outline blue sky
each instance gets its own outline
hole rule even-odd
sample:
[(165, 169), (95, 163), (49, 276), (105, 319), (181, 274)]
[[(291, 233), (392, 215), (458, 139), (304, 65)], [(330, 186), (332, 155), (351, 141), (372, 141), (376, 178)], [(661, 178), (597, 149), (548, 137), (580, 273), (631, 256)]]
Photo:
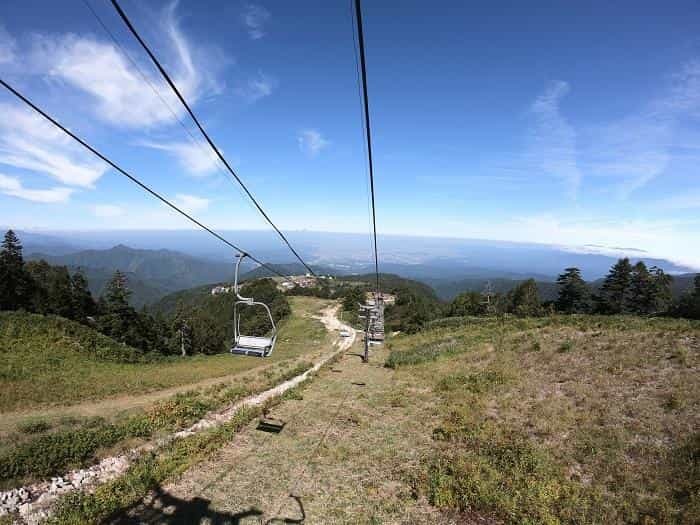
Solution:
[[(630, 247), (700, 267), (700, 63), (699, 8), (695, 2), (645, 2), (527, 3), (367, 0), (364, 11), (371, 110), (374, 137), (378, 230), (383, 233), (482, 238), (583, 246), (598, 245), (608, 250)], [(122, 5), (191, 102), (219, 146), (281, 229), (364, 232), (368, 229), (367, 186), (349, 0), (240, 2), (182, 0), (178, 3), (123, 1)], [(218, 167), (179, 105), (106, 0), (88, 0), (132, 58), (124, 57), (81, 0), (62, 2), (5, 0), (0, 8), (0, 73), (35, 101), (127, 169), (216, 228), (265, 230), (267, 226)], [(47, 126), (4, 93), (0, 95), (0, 224), (28, 229), (184, 228), (187, 224)], [(176, 120), (173, 111), (198, 139), (194, 143)], [(146, 75), (159, 95), (139, 75)]]

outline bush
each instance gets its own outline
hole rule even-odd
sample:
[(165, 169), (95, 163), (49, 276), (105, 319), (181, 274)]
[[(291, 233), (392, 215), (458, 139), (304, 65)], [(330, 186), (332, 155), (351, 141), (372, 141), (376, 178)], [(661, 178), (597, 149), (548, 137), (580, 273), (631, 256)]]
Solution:
[(507, 380), (504, 374), (500, 372), (491, 370), (486, 370), (467, 375), (463, 374), (455, 374), (444, 377), (438, 383), (436, 387), (438, 391), (447, 391), (461, 389), (477, 394), (494, 390), (497, 386), (505, 384)]
[(454, 354), (460, 352), (461, 348), (454, 339), (448, 339), (428, 344), (418, 345), (402, 351), (392, 351), (388, 357), (385, 366), (389, 368), (396, 368), (400, 366), (413, 365), (434, 360), (441, 356)]
[(49, 430), (51, 426), (47, 421), (40, 419), (36, 420), (32, 420), (24, 422), (18, 425), (17, 429), (21, 432), (25, 434), (37, 434), (45, 432)]

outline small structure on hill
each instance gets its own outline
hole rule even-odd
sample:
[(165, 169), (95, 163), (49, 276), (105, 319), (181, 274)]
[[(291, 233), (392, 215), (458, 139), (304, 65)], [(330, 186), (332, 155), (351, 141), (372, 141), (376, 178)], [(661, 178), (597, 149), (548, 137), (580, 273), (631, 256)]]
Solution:
[(218, 295), (223, 294), (230, 293), (233, 291), (233, 287), (229, 286), (217, 285), (211, 289), (211, 295)]

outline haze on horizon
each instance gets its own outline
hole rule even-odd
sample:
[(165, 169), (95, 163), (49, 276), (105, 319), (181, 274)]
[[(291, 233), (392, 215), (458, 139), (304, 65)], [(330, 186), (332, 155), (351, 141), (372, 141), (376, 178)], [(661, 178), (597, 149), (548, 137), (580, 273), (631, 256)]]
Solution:
[[(368, 76), (376, 156), (377, 218), (380, 234), (488, 239), (582, 247), (630, 248), (700, 269), (700, 178), (700, 45), (696, 29), (700, 10), (694, 2), (557, 5), (534, 4), (510, 6), (404, 1), (399, 14), (391, 1), (365, 5)], [(124, 4), (228, 158), (283, 231), (368, 232), (366, 176), (350, 12), (346, 2), (263, 2), (234, 4), (184, 1)], [(172, 113), (184, 120), (182, 109), (106, 1), (88, 0), (159, 93), (158, 97), (81, 2), (9, 1), (0, 12), (0, 73), (73, 130), (210, 226), (227, 231), (265, 229), (266, 224), (221, 170), (210, 152), (191, 141)], [(187, 224), (56, 132), (3, 92), (0, 96), (0, 224), (26, 230), (185, 229)]]

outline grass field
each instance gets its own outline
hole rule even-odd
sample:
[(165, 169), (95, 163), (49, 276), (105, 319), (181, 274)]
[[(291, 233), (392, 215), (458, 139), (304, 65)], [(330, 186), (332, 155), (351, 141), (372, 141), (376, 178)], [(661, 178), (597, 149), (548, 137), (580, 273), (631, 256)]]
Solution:
[(443, 421), (433, 429), (434, 451), (424, 459), (424, 470), (416, 485), (434, 505), (510, 523), (699, 523), (700, 515), (700, 324), (677, 320), (597, 317), (559, 317), (533, 320), (477, 321), (461, 328), (437, 329), (419, 335), (394, 338), (388, 362), (403, 378), (410, 377), (440, 397), (436, 407)]
[[(31, 401), (17, 410), (0, 415), (0, 487), (7, 487), (61, 473), (70, 468), (84, 465), (155, 435), (170, 432), (192, 423), (209, 411), (271, 386), (308, 368), (312, 360), (329, 350), (333, 337), (314, 316), (331, 303), (313, 298), (293, 298), (293, 314), (280, 327), (277, 349), (270, 359), (222, 356), (201, 356), (136, 363), (117, 363), (91, 355), (81, 344), (100, 335), (62, 320), (15, 314), (3, 318), (2, 338), (9, 369), (14, 373), (10, 381), (3, 380), (1, 388), (4, 406), (21, 406), (21, 392), (26, 392)], [(72, 389), (71, 394), (53, 395), (56, 384)], [(98, 343), (108, 349), (114, 342), (105, 338)], [(66, 404), (46, 407), (47, 400)], [(37, 329), (29, 330), (26, 323), (29, 318)], [(47, 359), (48, 350), (56, 348), (60, 350)], [(25, 374), (16, 374), (17, 369), (25, 370)], [(107, 384), (94, 385), (96, 380)]]
[[(312, 382), (271, 409), (267, 416), (286, 423), (279, 435), (259, 431), (255, 420), (201, 454), (185, 451), (172, 472), (149, 467), (138, 475), (149, 482), (129, 492), (129, 498), (111, 501), (108, 487), (100, 497), (86, 496), (85, 510), (94, 504), (115, 518), (113, 523), (149, 522), (187, 523), (205, 519), (242, 523), (279, 522), (333, 523), (556, 524), (621, 523), (665, 524), (700, 523), (700, 323), (680, 320), (574, 316), (533, 319), (467, 319), (417, 334), (392, 337), (384, 348), (374, 348), (369, 366), (359, 361), (360, 344), (332, 366), (322, 370)], [(156, 488), (138, 504), (139, 492)], [(132, 486), (132, 476), (115, 483)]]
[(0, 319), (0, 413), (30, 410), (58, 405), (70, 405), (118, 396), (141, 394), (196, 383), (214, 378), (219, 378), (299, 356), (315, 349), (324, 341), (325, 331), (321, 324), (310, 318), (326, 304), (317, 298), (292, 298), (293, 315), (281, 325), (276, 350), (269, 359), (237, 358), (224, 354), (209, 356), (197, 355), (184, 358), (174, 357), (148, 362), (125, 363), (103, 358), (91, 349), (100, 348), (106, 354), (115, 347), (120, 350), (121, 345), (89, 329), (63, 319), (18, 313), (3, 313)]

